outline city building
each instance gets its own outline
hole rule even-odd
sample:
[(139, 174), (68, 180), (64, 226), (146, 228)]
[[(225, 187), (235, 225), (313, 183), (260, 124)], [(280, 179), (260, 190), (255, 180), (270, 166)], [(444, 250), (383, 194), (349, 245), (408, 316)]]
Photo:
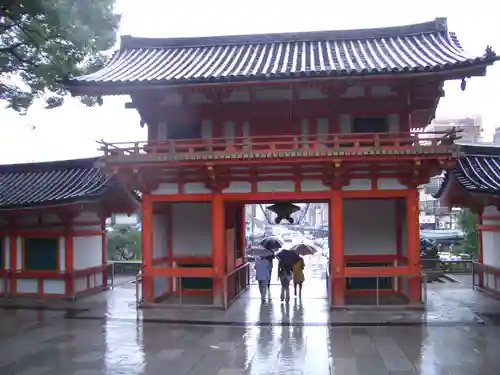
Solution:
[(439, 199), (434, 198), (434, 195), (438, 190), (444, 179), (444, 175), (439, 175), (430, 179), (429, 183), (428, 183), (419, 187), (420, 228), (426, 230), (456, 230), (458, 223), (458, 216), (461, 210), (455, 207), (451, 208), (443, 205)]
[(500, 127), (497, 127), (495, 130), (493, 137), (493, 143), (496, 145), (500, 145)]
[(443, 132), (451, 130), (454, 128), (460, 131), (461, 142), (480, 142), (482, 139), (481, 135), (483, 130), (482, 125), (482, 116), (475, 114), (475, 115), (455, 117), (440, 117), (435, 119), (426, 127), (426, 131), (433, 132), (437, 132), (441, 131)]

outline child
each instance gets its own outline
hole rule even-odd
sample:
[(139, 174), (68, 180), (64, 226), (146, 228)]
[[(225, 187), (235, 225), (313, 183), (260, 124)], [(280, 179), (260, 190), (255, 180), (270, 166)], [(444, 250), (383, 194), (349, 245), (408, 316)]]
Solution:
[(303, 270), (305, 266), (303, 258), (301, 256), (301, 259), (297, 262), (296, 262), (292, 268), (293, 277), (294, 291), (294, 295), (297, 296), (297, 284), (299, 287), (299, 298), (303, 297), (302, 296), (302, 286), (305, 279), (304, 275)]

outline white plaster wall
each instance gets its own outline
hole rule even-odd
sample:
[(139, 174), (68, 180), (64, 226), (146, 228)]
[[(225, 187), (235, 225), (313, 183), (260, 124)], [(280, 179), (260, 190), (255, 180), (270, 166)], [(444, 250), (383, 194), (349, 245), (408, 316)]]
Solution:
[(343, 226), (344, 244), (344, 254), (349, 255), (388, 254), (396, 254), (396, 227), (395, 223), (396, 217), (395, 213), (396, 205), (396, 199), (345, 199), (343, 205), (343, 214), (344, 222)]
[[(166, 214), (153, 214), (153, 259), (159, 259), (167, 257), (168, 251), (167, 247), (168, 245), (167, 221), (168, 219)], [(155, 277), (153, 282), (154, 288), (154, 297), (158, 297), (167, 292), (169, 283), (167, 277)], [(164, 263), (154, 265), (154, 267), (165, 267), (166, 262), (162, 262)]]
[(163, 258), (167, 256), (167, 218), (166, 214), (154, 214), (153, 217), (153, 259), (158, 259)]
[(2, 239), (3, 255), (3, 265), (5, 270), (10, 270), (10, 239), (9, 237), (5, 237)]
[(398, 179), (392, 178), (379, 178), (377, 181), (377, 188), (380, 190), (406, 190), (407, 188), (405, 185), (401, 184), (401, 183)]
[[(10, 259), (9, 248), (9, 238), (7, 237), (3, 237), (0, 239), (1, 241), (0, 255), (2, 258), (2, 262), (3, 266), (2, 269), (8, 270), (10, 267), (9, 263)], [(4, 278), (0, 278), (0, 294), (6, 291), (5, 285), (6, 279)]]
[(324, 185), (323, 181), (318, 180), (314, 180), (304, 179), (301, 182), (300, 190), (306, 192), (323, 191), (329, 191), (330, 189), (328, 186)]
[(250, 193), (251, 191), (251, 184), (250, 182), (242, 181), (232, 181), (227, 188), (223, 190), (223, 194), (240, 193)]
[(74, 270), (80, 270), (94, 267), (102, 265), (102, 236), (100, 235), (98, 236), (83, 236), (73, 237), (73, 264)]
[(176, 203), (172, 205), (172, 243), (174, 256), (211, 256), (211, 242), (212, 218), (211, 214), (212, 210), (211, 203), (204, 203)]
[(65, 284), (64, 280), (42, 280), (43, 284), (42, 289), (44, 294), (64, 294), (65, 292)]
[(75, 292), (81, 292), (87, 290), (87, 278), (85, 277), (80, 277), (75, 280), (74, 289), (75, 287)]
[[(73, 229), (77, 229), (74, 227), (78, 227), (79, 222), (80, 223), (84, 224), (83, 223), (87, 224), (94, 223), (100, 228), (101, 219), (96, 213), (90, 212), (82, 212), (74, 218), (72, 222), (73, 224)], [(92, 230), (94, 229), (89, 229), (89, 225), (86, 225), (84, 229), (87, 230)]]
[[(482, 231), (483, 261), (485, 265), (491, 266), (496, 268), (500, 268), (500, 232)], [(495, 207), (491, 206), (483, 209), (483, 225), (488, 226), (500, 226), (500, 220), (486, 220), (484, 217), (491, 216), (500, 216), (500, 212)], [(484, 286), (493, 289), (495, 288), (494, 275), (484, 274)], [(500, 278), (497, 282), (497, 289), (500, 289)]]
[(15, 236), (16, 244), (16, 269), (17, 271), (21, 271), (23, 267), (23, 254), (22, 250), (23, 246), (23, 238), (19, 236), (17, 236), (16, 238)]
[(176, 183), (160, 183), (157, 189), (154, 190), (150, 193), (153, 195), (167, 195), (178, 194), (179, 192), (179, 185)]
[(371, 190), (372, 186), (371, 179), (354, 178), (349, 181), (349, 184), (343, 187), (342, 186), (342, 190), (349, 191), (366, 191)]
[(295, 190), (295, 185), (294, 181), (260, 181), (262, 182), (258, 182), (257, 187), (258, 192), (294, 192)]
[(16, 289), (17, 293), (34, 294), (38, 293), (38, 281), (35, 279), (17, 279), (16, 282)]

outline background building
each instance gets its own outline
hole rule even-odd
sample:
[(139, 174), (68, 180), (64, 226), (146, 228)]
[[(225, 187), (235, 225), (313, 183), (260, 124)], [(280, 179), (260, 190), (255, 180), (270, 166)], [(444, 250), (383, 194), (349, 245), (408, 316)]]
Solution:
[(500, 127), (497, 127), (495, 130), (493, 137), (493, 143), (497, 145), (500, 145)]
[(450, 130), (454, 127), (463, 131), (460, 134), (462, 142), (480, 142), (482, 139), (482, 116), (475, 114), (474, 115), (458, 117), (439, 117), (432, 121), (425, 129), (426, 132), (445, 131)]

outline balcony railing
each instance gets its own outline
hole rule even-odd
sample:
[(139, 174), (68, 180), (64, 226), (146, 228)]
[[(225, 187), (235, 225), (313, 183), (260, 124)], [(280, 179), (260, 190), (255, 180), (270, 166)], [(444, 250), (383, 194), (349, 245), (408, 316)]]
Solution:
[(229, 159), (258, 159), (270, 157), (276, 158), (361, 155), (436, 154), (446, 154), (456, 151), (456, 147), (453, 142), (458, 138), (456, 132), (422, 132), (418, 133), (373, 133), (286, 135), (199, 139), (172, 140), (161, 142), (126, 142), (108, 143), (103, 141), (99, 142), (101, 151), (108, 157), (136, 156), (143, 160), (153, 159), (159, 161), (206, 160)]

